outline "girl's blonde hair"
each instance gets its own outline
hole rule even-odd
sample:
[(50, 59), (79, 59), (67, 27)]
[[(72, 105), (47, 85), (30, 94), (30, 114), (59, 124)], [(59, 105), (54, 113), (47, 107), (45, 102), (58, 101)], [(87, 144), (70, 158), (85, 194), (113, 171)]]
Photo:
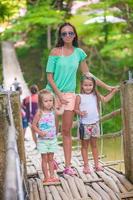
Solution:
[[(43, 89), (39, 91), (38, 96), (38, 106), (40, 110), (44, 110), (45, 108), (44, 107), (43, 100), (46, 94), (47, 95), (51, 95), (53, 98), (53, 104), (54, 102), (54, 97), (53, 93), (45, 89)], [(54, 104), (53, 105), (54, 107)], [(53, 108), (52, 107), (52, 109), (53, 109)]]

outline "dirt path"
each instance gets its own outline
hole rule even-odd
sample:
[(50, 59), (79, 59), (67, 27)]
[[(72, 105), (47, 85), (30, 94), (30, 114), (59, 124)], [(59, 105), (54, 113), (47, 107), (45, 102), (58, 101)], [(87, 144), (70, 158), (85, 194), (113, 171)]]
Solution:
[(16, 76), (18, 81), (22, 87), (23, 92), (22, 97), (23, 98), (28, 95), (29, 95), (29, 91), (26, 83), (24, 79), (23, 74), (21, 70), (21, 68), (17, 58), (16, 55), (15, 49), (13, 43), (9, 42), (2, 42), (2, 57), (3, 75), (3, 85), (5, 90), (9, 90)]

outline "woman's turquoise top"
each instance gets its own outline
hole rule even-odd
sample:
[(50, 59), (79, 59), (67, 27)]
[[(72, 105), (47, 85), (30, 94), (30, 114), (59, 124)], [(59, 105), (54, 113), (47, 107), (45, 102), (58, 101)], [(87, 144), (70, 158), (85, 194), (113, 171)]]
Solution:
[[(85, 52), (80, 48), (76, 48), (75, 46), (73, 53), (71, 55), (67, 56), (62, 55), (60, 56), (49, 56), (47, 64), (46, 71), (48, 73), (53, 73), (53, 75), (54, 81), (58, 89), (62, 92), (75, 92), (76, 86), (76, 78), (77, 70), (81, 61), (83, 61), (87, 56)], [(49, 83), (48, 83), (46, 87), (46, 89), (51, 90), (53, 90), (52, 89)]]

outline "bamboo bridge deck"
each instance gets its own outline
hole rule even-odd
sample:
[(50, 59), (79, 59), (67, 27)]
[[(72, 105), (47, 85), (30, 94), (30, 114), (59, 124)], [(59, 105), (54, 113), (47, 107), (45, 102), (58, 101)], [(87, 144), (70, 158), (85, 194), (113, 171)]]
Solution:
[(111, 167), (111, 164), (101, 162), (104, 168), (104, 171), (95, 172), (93, 169), (93, 159), (90, 159), (90, 164), (93, 173), (85, 175), (82, 171), (83, 163), (81, 156), (81, 152), (73, 151), (72, 165), (77, 172), (77, 176), (63, 175), (64, 163), (63, 150), (61, 146), (58, 152), (55, 156), (56, 160), (58, 163), (59, 167), (56, 173), (60, 180), (60, 183), (47, 185), (44, 186), (42, 182), (43, 178), (43, 174), (41, 168), (41, 160), (40, 156), (35, 148), (35, 145), (31, 138), (28, 138), (25, 142), (26, 158), (27, 174), (29, 189), (29, 199), (32, 200), (88, 200), (92, 199), (97, 200), (108, 200), (129, 199), (133, 199), (133, 185), (127, 180), (122, 172), (117, 171)]

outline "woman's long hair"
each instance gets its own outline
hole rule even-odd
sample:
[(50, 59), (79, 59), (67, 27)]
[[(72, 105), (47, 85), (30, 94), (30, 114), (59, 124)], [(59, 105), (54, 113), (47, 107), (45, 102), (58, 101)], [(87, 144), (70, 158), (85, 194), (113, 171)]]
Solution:
[(73, 40), (72, 44), (74, 47), (78, 47), (78, 37), (76, 29), (73, 25), (67, 22), (63, 24), (59, 27), (57, 38), (57, 40), (56, 47), (60, 47), (64, 46), (64, 42), (61, 36), (61, 31), (63, 27), (67, 26), (71, 26), (75, 34), (75, 36)]

